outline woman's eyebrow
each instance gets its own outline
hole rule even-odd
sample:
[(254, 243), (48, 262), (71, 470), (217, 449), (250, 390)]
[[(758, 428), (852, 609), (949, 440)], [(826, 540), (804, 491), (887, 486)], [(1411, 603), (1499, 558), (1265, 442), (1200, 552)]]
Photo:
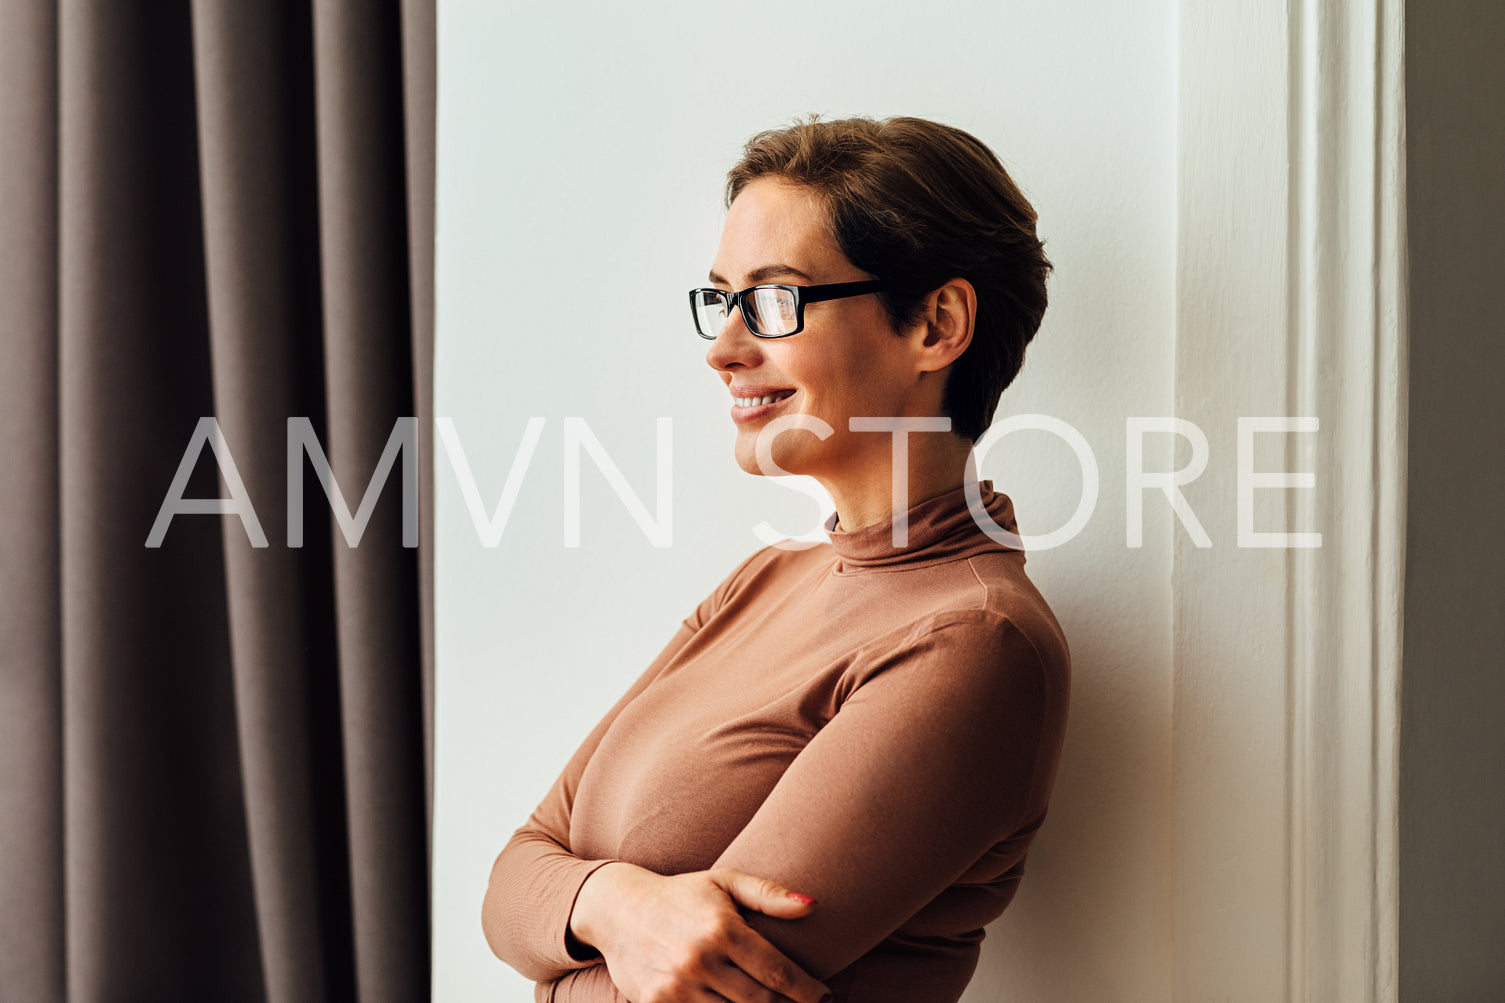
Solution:
[[(793, 275), (813, 284), (814, 280), (807, 274), (791, 266), (780, 264), (773, 264), (760, 267), (749, 273), (748, 277), (750, 284), (760, 284), (771, 278), (785, 275)], [(708, 278), (713, 284), (732, 285), (713, 270), (708, 273)]]

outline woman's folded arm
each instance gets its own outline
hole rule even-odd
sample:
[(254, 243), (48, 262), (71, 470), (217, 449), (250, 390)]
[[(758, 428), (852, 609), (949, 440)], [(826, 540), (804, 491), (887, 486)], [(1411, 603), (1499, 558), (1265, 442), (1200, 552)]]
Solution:
[(715, 862), (773, 880), (816, 897), (820, 907), (796, 922), (753, 914), (746, 921), (772, 944), (816, 977), (826, 979), (864, 955), (953, 883), (995, 845), (1040, 816), (1058, 751), (1065, 710), (1065, 665), (1046, 664), (1027, 638), (1010, 621), (988, 614), (964, 614), (923, 635), (865, 680), (795, 759), (751, 821)]
[(660, 654), (590, 732), (527, 823), (516, 831), (494, 862), (482, 908), (482, 927), (493, 952), (526, 977), (545, 983), (600, 960), (592, 951), (578, 957), (570, 952), (569, 917), (581, 885), (592, 872), (609, 860), (585, 860), (571, 853), (569, 834), (571, 813), (580, 778), (606, 731), (619, 714), (663, 669), (695, 632), (690, 623), (683, 625)]
[(526, 824), (517, 830), (494, 862), (482, 908), (482, 926), (493, 953), (527, 977), (545, 983), (600, 960), (594, 952), (573, 941), (568, 924), (575, 899), (586, 878), (608, 860), (584, 860), (571, 852), (570, 822), (580, 779), (607, 730), (620, 714), (664, 669), (737, 589), (747, 569), (766, 559), (770, 548), (763, 548), (744, 559), (695, 609), (653, 661), (586, 737)]

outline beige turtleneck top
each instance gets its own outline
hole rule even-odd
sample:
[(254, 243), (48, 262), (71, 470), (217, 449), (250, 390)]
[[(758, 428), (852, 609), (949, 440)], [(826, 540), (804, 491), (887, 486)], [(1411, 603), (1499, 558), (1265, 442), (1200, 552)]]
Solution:
[[(621, 1003), (602, 959), (578, 960), (565, 947), (575, 894), (593, 869), (618, 859), (667, 875), (727, 865), (810, 895), (819, 903), (807, 917), (788, 921), (750, 913), (746, 920), (781, 951), (831, 988), (838, 1003), (949, 1003), (959, 998), (975, 967), (984, 925), (1001, 914), (1019, 886), (1027, 848), (1044, 817), (1063, 738), (1069, 685), (1067, 643), (1052, 613), (1024, 572), (1024, 555), (984, 535), (959, 489), (909, 509), (907, 547), (894, 547), (890, 522), (847, 533), (829, 524), (831, 543), (797, 551), (767, 547), (746, 560), (688, 617), (665, 649), (590, 733), (538, 808), (496, 857), (483, 907), (483, 928), (496, 955), (536, 982), (539, 1003)], [(984, 481), (980, 498), (995, 525), (1017, 533), (1011, 502)]]

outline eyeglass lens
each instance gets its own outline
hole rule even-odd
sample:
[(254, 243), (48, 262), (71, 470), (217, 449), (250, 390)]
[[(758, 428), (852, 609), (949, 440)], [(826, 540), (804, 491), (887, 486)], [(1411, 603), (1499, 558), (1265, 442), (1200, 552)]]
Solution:
[[(776, 287), (755, 287), (747, 292), (741, 299), (745, 323), (754, 334), (769, 336), (793, 333), (797, 326), (797, 310), (794, 292)], [(716, 290), (700, 290), (694, 299), (696, 318), (700, 334), (714, 339), (726, 322), (729, 294)]]

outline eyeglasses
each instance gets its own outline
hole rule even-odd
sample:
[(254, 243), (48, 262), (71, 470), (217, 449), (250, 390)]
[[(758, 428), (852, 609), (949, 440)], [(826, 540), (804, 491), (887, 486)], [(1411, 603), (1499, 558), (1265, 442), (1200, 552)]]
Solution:
[(689, 294), (697, 332), (704, 339), (715, 340), (734, 307), (741, 309), (744, 323), (752, 334), (761, 338), (782, 338), (798, 333), (803, 329), (804, 304), (856, 296), (883, 290), (886, 284), (879, 280), (858, 281), (808, 286), (773, 284), (757, 285), (734, 293), (714, 288), (692, 289)]

